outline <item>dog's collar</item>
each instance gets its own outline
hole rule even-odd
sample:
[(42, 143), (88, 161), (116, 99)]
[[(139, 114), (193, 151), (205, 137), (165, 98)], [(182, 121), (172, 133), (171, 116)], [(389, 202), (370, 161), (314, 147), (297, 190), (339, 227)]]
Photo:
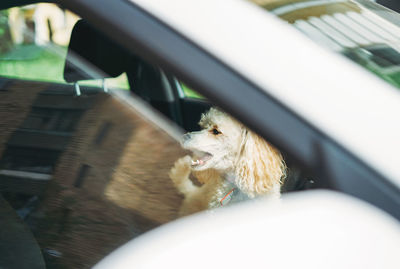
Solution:
[(235, 178), (234, 174), (230, 173), (226, 173), (228, 174), (225, 174), (224, 179), (228, 182), (228, 186), (231, 185), (232, 187), (224, 196), (219, 202), (221, 206), (225, 206), (226, 205), (230, 202), (237, 191), (237, 189), (235, 183)]
[(232, 198), (236, 191), (236, 188), (232, 188), (220, 201), (220, 205), (223, 206), (227, 205), (232, 199)]

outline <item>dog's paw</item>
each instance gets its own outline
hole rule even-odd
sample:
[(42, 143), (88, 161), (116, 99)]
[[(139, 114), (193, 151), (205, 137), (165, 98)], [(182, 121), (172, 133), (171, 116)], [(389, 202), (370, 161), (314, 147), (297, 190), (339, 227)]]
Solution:
[(191, 172), (191, 157), (188, 155), (185, 156), (177, 160), (174, 165), (171, 169), (169, 173), (169, 176), (174, 183), (177, 184), (181, 183), (184, 180), (188, 178)]
[(183, 171), (190, 172), (191, 168), (191, 164), (192, 160), (191, 156), (187, 155), (177, 160), (174, 165), (174, 168), (179, 169), (181, 169)]

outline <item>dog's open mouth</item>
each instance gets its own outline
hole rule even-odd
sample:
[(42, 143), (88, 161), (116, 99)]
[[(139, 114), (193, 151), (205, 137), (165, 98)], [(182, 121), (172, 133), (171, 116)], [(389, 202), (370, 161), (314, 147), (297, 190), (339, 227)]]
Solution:
[(206, 162), (212, 158), (212, 154), (205, 152), (196, 151), (195, 153), (194, 151), (194, 156), (192, 157), (192, 161), (191, 163), (192, 167), (196, 167), (204, 165)]

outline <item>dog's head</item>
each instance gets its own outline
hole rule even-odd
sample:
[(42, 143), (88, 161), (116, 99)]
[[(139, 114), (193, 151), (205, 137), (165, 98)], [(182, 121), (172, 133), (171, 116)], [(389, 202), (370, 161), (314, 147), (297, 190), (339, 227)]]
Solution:
[(215, 108), (211, 108), (207, 113), (203, 114), (199, 123), (203, 130), (196, 132), (188, 133), (183, 136), (182, 143), (183, 147), (193, 152), (192, 169), (195, 171), (202, 171), (208, 169), (214, 169), (222, 173), (230, 173), (234, 175), (236, 183), (240, 189), (252, 196), (258, 194), (262, 194), (270, 191), (278, 185), (285, 174), (285, 165), (280, 152), (267, 142), (227, 114)]

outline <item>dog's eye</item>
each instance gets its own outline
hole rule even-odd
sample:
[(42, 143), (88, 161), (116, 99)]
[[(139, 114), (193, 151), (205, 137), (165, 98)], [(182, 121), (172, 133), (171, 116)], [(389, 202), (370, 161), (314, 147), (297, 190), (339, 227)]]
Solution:
[(222, 133), (215, 128), (214, 128), (211, 130), (212, 134), (217, 135)]

